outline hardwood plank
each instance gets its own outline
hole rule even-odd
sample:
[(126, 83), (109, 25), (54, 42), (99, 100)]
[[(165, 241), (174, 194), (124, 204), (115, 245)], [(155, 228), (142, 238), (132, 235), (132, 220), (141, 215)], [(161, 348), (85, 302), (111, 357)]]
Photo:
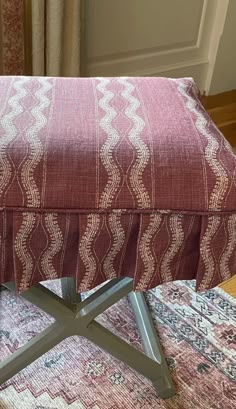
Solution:
[(236, 102), (236, 90), (232, 90), (227, 92), (215, 95), (209, 96), (202, 96), (202, 99), (201, 97), (204, 106), (206, 110), (211, 109), (220, 106), (222, 106), (234, 103)]
[(236, 276), (234, 276), (234, 277), (229, 280), (228, 280), (218, 286), (221, 288), (226, 292), (232, 296), (236, 298)]
[(234, 148), (236, 145), (236, 122), (234, 122), (232, 123), (225, 124), (222, 126), (218, 126), (220, 130), (224, 135), (225, 137)]
[(212, 119), (216, 124), (219, 127), (228, 122), (236, 122), (236, 101), (235, 103), (218, 107), (214, 108), (208, 109), (208, 112)]

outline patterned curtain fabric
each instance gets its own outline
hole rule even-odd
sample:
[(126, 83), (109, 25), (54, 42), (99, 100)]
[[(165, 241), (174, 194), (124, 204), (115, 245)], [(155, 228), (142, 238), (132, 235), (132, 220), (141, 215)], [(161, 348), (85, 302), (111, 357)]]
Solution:
[(0, 0), (0, 75), (22, 75), (24, 72), (24, 0)]
[(80, 51), (81, 29), (81, 0), (17, 0), (0, 0), (0, 75), (22, 75), (55, 76), (69, 76), (71, 77), (80, 75)]

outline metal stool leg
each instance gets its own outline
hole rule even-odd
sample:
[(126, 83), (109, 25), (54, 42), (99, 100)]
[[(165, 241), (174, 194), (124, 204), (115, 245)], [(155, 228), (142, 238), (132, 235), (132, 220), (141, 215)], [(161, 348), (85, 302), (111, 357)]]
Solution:
[[(39, 334), (9, 357), (0, 363), (0, 384), (6, 381), (64, 339), (69, 336), (76, 335), (83, 336), (151, 380), (159, 396), (163, 398), (168, 398), (174, 395), (175, 391), (161, 347), (146, 303), (142, 293), (132, 293), (132, 279), (124, 278), (109, 282), (83, 301), (78, 302), (74, 281), (63, 281), (63, 294), (66, 300), (59, 297), (41, 284), (37, 284), (20, 295), (55, 318), (56, 322)], [(95, 321), (96, 317), (119, 300), (128, 295), (132, 305), (146, 354), (139, 351)], [(5, 287), (15, 291), (15, 283), (5, 283)], [(74, 301), (68, 303), (69, 299)]]
[(26, 343), (2, 362), (0, 362), (0, 385), (8, 380), (34, 361), (52, 348), (60, 342), (65, 338), (65, 331), (63, 325), (56, 323), (54, 323), (39, 334)]
[(155, 328), (153, 322), (151, 315), (145, 300), (143, 293), (136, 293), (132, 292), (128, 295), (136, 320), (136, 321), (142, 341), (144, 349), (147, 355), (154, 361), (158, 362), (161, 368), (161, 377), (157, 381), (153, 382), (153, 384), (159, 396), (163, 398), (167, 398), (171, 397), (175, 395), (175, 390), (164, 355), (162, 351), (160, 342)]
[(60, 280), (61, 281), (62, 297), (65, 300), (69, 301), (74, 304), (80, 303), (81, 301), (81, 296), (80, 294), (76, 292), (76, 289), (75, 278), (69, 277), (70, 278), (65, 277)]

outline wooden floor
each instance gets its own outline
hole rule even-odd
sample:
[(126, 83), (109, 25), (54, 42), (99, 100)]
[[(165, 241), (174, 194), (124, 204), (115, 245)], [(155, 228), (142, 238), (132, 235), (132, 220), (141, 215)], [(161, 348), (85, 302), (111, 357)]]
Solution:
[(213, 120), (217, 126), (225, 136), (232, 146), (236, 149), (236, 90), (220, 94), (214, 96), (202, 97), (204, 106)]
[(226, 281), (219, 286), (220, 287), (229, 294), (235, 298), (236, 298), (236, 277), (233, 277), (233, 278), (227, 281)]
[[(236, 151), (236, 90), (224, 93), (213, 96), (206, 97), (202, 97), (204, 106), (213, 120), (224, 135)], [(236, 298), (236, 275), (235, 277), (227, 281), (220, 285), (222, 289), (231, 295)]]

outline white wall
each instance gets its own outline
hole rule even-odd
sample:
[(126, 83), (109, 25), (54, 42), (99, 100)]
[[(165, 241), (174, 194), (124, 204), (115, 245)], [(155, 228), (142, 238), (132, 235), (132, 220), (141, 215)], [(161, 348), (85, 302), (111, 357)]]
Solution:
[(223, 32), (221, 38), (216, 60), (215, 66), (210, 88), (210, 94), (215, 94), (227, 91), (232, 89), (236, 89), (236, 0), (230, 0)]
[(87, 0), (87, 21), (89, 33), (88, 42), (88, 56), (90, 60), (100, 61), (102, 58), (109, 59), (116, 56), (128, 56), (149, 51), (162, 50), (166, 50), (189, 45), (194, 45), (197, 40), (198, 32), (203, 0), (177, 0), (177, 2), (172, 0)]
[[(202, 92), (213, 92), (219, 89), (232, 86), (235, 69), (222, 76), (225, 56), (229, 52), (225, 50), (229, 40), (231, 44), (230, 56), (236, 66), (236, 54), (233, 50), (233, 26), (233, 20), (236, 20), (236, 0), (231, 0), (230, 9), (226, 14), (229, 0), (85, 0), (85, 40), (86, 57), (85, 72), (87, 76), (165, 76), (174, 77), (193, 76)], [(224, 29), (220, 43), (219, 54), (218, 49), (221, 32)], [(226, 15), (227, 15), (227, 31), (224, 27)]]

